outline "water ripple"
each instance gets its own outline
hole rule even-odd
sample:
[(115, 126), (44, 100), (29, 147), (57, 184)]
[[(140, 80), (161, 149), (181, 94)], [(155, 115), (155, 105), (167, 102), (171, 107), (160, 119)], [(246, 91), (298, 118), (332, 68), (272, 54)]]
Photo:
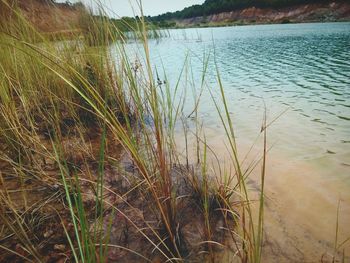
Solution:
[[(215, 57), (229, 101), (239, 101), (244, 102), (244, 107), (236, 107), (236, 110), (257, 109), (255, 113), (260, 114), (261, 108), (257, 107), (263, 100), (272, 107), (279, 105), (283, 108), (296, 105), (296, 113), (309, 121), (311, 125), (318, 125), (324, 128), (321, 133), (330, 136), (335, 136), (336, 141), (350, 141), (350, 117), (350, 23), (332, 23), (324, 24), (276, 25), (267, 26), (237, 27), (193, 30), (188, 28), (185, 32), (175, 30), (171, 31), (174, 37), (163, 41), (149, 43), (153, 62), (155, 66), (164, 65), (165, 70), (170, 75), (168, 80), (176, 82), (182, 68), (187, 53), (189, 54), (195, 83), (201, 83), (201, 73), (203, 69), (203, 54), (213, 50), (213, 36), (215, 43)], [(216, 80), (215, 62), (212, 58), (209, 62), (208, 72), (206, 78), (207, 82), (215, 86)], [(203, 42), (185, 40), (185, 36), (197, 35), (199, 31)], [(203, 100), (211, 98), (204, 96)]]

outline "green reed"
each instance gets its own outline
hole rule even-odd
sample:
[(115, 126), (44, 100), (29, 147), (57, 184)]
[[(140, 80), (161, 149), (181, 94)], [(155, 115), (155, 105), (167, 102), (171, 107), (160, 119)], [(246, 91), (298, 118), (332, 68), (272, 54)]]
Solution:
[[(3, 189), (1, 193), (1, 223), (6, 229), (6, 235), (16, 237), (24, 253), (0, 244), (0, 248), (26, 260), (39, 262), (44, 260), (36, 240), (31, 237), (31, 229), (38, 226), (27, 220), (28, 215), (33, 215), (53, 199), (68, 209), (69, 217), (55, 209), (62, 224), (70, 250), (69, 259), (78, 262), (107, 262), (109, 248), (123, 249), (138, 256), (141, 260), (150, 261), (146, 254), (110, 242), (113, 217), (117, 213), (122, 214), (127, 222), (138, 230), (143, 237), (164, 260), (169, 262), (184, 261), (187, 255), (183, 247), (179, 223), (178, 200), (172, 178), (172, 168), (181, 166), (185, 159), (187, 170), (191, 167), (187, 142), (185, 158), (178, 153), (175, 137), (175, 126), (182, 123), (186, 141), (189, 133), (183, 108), (186, 94), (179, 94), (181, 74), (189, 75), (194, 74), (185, 65), (174, 89), (168, 84), (159, 84), (152, 66), (148, 41), (150, 36), (159, 37), (142, 15), (136, 25), (130, 25), (132, 32), (143, 48), (144, 60), (138, 65), (132, 62), (125, 49), (125, 36), (101, 8), (99, 16), (93, 16), (87, 12), (82, 14), (82, 31), (68, 41), (58, 36), (53, 43), (47, 36), (36, 31), (15, 7), (9, 6), (5, 0), (0, 1), (13, 13), (11, 20), (1, 22), (0, 43), (2, 51), (0, 55), (0, 126), (1, 144), (0, 161), (10, 168), (0, 174)], [(204, 60), (200, 93), (196, 94), (193, 83), (188, 84), (193, 90), (195, 105), (192, 113), (195, 117), (196, 161), (200, 171), (196, 176), (189, 172), (184, 172), (190, 182), (204, 221), (204, 240), (208, 261), (216, 262), (216, 247), (225, 247), (239, 262), (260, 262), (263, 227), (264, 183), (266, 159), (266, 129), (264, 129), (265, 144), (263, 156), (262, 181), (258, 222), (254, 222), (246, 181), (247, 176), (242, 169), (235, 140), (234, 128), (219, 72), (217, 72), (221, 102), (213, 100), (226, 133), (231, 150), (230, 154), (235, 171), (231, 173), (222, 167), (225, 176), (216, 181), (210, 181), (208, 155), (209, 148), (201, 126), (198, 112), (210, 57)], [(139, 177), (134, 186), (126, 195), (119, 194), (105, 185), (106, 164), (116, 159), (106, 151), (113, 138), (130, 157)], [(159, 219), (159, 228), (154, 227), (144, 220), (149, 232), (139, 228), (135, 221), (114, 204), (104, 198), (107, 193), (112, 194), (128, 207), (127, 195), (137, 191), (151, 198), (153, 209)], [(23, 182), (20, 191), (25, 192), (26, 182), (44, 186), (48, 190), (42, 203), (23, 209), (21, 205), (13, 201), (10, 189), (5, 188), (8, 177)], [(214, 241), (212, 219), (216, 210), (221, 210), (228, 236), (232, 238), (233, 248)], [(89, 164), (92, 160), (98, 164), (97, 173), (88, 179), (80, 175), (80, 166)], [(86, 194), (81, 186), (85, 181), (94, 189), (94, 204), (92, 209), (87, 207), (84, 201)], [(94, 153), (86, 134), (97, 133), (100, 138), (98, 153)], [(70, 135), (81, 144), (68, 148), (64, 143)], [(53, 175), (44, 167), (49, 164), (56, 167), (57, 174)], [(110, 43), (115, 43), (117, 52), (116, 59), (111, 52)], [(234, 196), (240, 196), (239, 205), (232, 201)], [(72, 224), (73, 232), (67, 228), (66, 219)], [(218, 105), (224, 105), (223, 113)], [(24, 194), (23, 203), (27, 201)]]

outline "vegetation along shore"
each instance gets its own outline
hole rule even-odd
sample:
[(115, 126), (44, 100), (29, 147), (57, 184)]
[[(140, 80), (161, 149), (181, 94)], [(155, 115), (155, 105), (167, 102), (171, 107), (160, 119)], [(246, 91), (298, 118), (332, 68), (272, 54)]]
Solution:
[(261, 24), (292, 23), (321, 22), (350, 21), (350, 5), (348, 1), (306, 1), (300, 0), (272, 1), (266, 0), (258, 1), (236, 0), (225, 1), (207, 0), (201, 5), (195, 5), (173, 13), (169, 12), (161, 15), (148, 18), (161, 27), (185, 28), (188, 27), (206, 27), (221, 26), (238, 25)]
[[(224, 262), (257, 263), (262, 262), (264, 234), (265, 205), (265, 186), (269, 128), (276, 118), (269, 123), (265, 112), (261, 111), (261, 122), (258, 127), (259, 151), (252, 162), (237, 147), (235, 124), (214, 51), (204, 54), (200, 69), (193, 70), (187, 56), (177, 80), (169, 81), (162, 63), (155, 66), (151, 60), (150, 41), (159, 41), (166, 32), (163, 27), (217, 26), (232, 24), (268, 23), (350, 20), (350, 4), (346, 1), (244, 1), (220, 1), (206, 0), (204, 4), (187, 8), (182, 11), (152, 17), (143, 15), (142, 3), (139, 1), (140, 16), (134, 17), (112, 18), (100, 2), (100, 9), (92, 11), (80, 3), (58, 3), (52, 0), (0, 0), (0, 262)], [(224, 135), (223, 139), (228, 161), (222, 161), (219, 154), (208, 143), (198, 106), (206, 93)], [(336, 236), (333, 254), (321, 259), (331, 262), (345, 262), (346, 256), (341, 250), (346, 241), (340, 240)], [(140, 57), (132, 55), (126, 46), (131, 42), (141, 47)], [(215, 81), (206, 82), (210, 67)], [(190, 111), (186, 110), (190, 96), (193, 101)], [(201, 80), (194, 83), (194, 74)]]
[[(150, 65), (148, 48), (149, 24), (141, 17), (130, 29), (143, 46), (146, 60), (140, 62), (131, 61), (124, 48), (125, 36), (101, 10), (98, 16), (92, 15), (81, 5), (70, 7), (49, 3), (55, 14), (69, 12), (71, 19), (66, 20), (66, 26), (71, 28), (70, 41), (65, 41), (65, 35), (55, 34), (55, 41), (39, 30), (50, 32), (67, 29), (42, 24), (26, 9), (28, 1), (1, 1), (0, 58), (0, 134), (0, 262), (145, 262), (214, 261), (228, 255), (239, 262), (259, 262), (261, 255), (263, 197), (261, 193), (258, 218), (254, 220), (245, 181), (248, 174), (240, 168), (232, 123), (222, 87), (218, 90), (221, 96), (212, 102), (217, 105), (226, 105), (222, 110), (218, 107), (218, 114), (227, 133), (227, 139), (231, 154), (233, 171), (223, 168), (221, 174), (214, 174), (208, 163), (209, 152), (195, 108), (193, 112), (196, 125), (195, 131), (187, 129), (187, 118), (182, 112), (185, 96), (175, 100), (177, 89), (158, 79)], [(193, 131), (197, 139), (196, 151), (183, 154), (177, 150), (174, 134), (175, 127), (179, 122), (184, 128), (184, 141)], [(44, 1), (31, 1), (32, 5), (40, 9)], [(117, 55), (111, 55), (110, 43), (115, 43)], [(188, 155), (197, 155), (196, 162), (190, 162)], [(263, 181), (264, 166), (261, 175)]]

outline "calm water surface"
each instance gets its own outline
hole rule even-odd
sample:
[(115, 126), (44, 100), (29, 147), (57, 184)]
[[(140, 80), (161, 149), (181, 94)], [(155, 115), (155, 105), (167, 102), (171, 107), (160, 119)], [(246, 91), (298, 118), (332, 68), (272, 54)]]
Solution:
[[(160, 78), (165, 79), (174, 87), (185, 64), (185, 69), (180, 82), (182, 91), (187, 100), (185, 108), (186, 114), (191, 112), (194, 104), (192, 99), (193, 89), (199, 94), (204, 61), (208, 58), (208, 68), (205, 79), (206, 83), (199, 109), (209, 143), (220, 152), (223, 148), (224, 133), (210, 96), (209, 89), (219, 99), (215, 61), (218, 67), (236, 129), (238, 141), (243, 153), (252, 145), (259, 134), (265, 107), (269, 121), (273, 121), (276, 117), (280, 116), (270, 127), (268, 136), (270, 146), (267, 188), (268, 202), (266, 216), (266, 228), (267, 238), (264, 258), (264, 262), (320, 262), (323, 253), (331, 252), (334, 242), (337, 204), (341, 200), (340, 219), (340, 239), (345, 240), (350, 234), (350, 23), (317, 23), (311, 24), (266, 25), (200, 29), (170, 30), (170, 37), (158, 41), (150, 40), (151, 63), (157, 70)], [(127, 45), (134, 54), (138, 47), (134, 42)], [(342, 248), (350, 255), (350, 246), (347, 242)]]

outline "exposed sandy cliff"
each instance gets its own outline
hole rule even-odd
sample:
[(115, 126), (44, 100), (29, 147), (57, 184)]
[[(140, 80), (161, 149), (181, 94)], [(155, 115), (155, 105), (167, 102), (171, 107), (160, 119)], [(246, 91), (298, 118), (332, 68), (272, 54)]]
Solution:
[[(18, 6), (23, 14), (39, 31), (44, 32), (56, 32), (75, 29), (79, 28), (79, 21), (84, 7), (81, 4), (71, 5), (63, 3), (56, 3), (51, 0), (7, 0), (8, 3), (13, 6)], [(0, 20), (6, 20), (11, 15), (9, 9), (0, 1)]]
[(198, 17), (180, 20), (176, 20), (177, 24), (181, 26), (187, 26), (203, 24), (237, 23), (271, 23), (294, 22), (305, 22), (348, 21), (350, 20), (350, 2), (330, 2), (332, 3), (300, 5), (297, 6), (279, 9), (260, 8), (252, 7), (235, 11), (216, 14), (205, 17)]

